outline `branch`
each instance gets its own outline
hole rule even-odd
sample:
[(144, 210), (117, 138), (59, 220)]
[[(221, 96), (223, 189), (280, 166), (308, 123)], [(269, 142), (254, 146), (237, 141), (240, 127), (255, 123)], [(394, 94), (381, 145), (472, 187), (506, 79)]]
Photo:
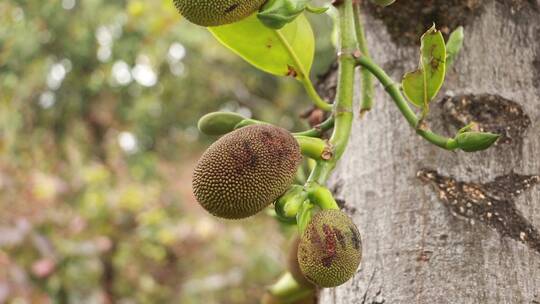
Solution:
[(339, 66), (337, 91), (333, 109), (334, 117), (335, 121), (334, 126), (334, 130), (329, 142), (333, 149), (333, 156), (329, 160), (319, 161), (313, 170), (308, 180), (307, 184), (314, 183), (324, 185), (329, 175), (343, 154), (348, 143), (352, 126), (353, 115), (352, 110), (352, 104), (354, 92), (355, 68), (355, 62), (354, 51), (356, 47), (356, 41), (354, 33), (354, 14), (352, 0), (344, 0), (338, 4), (340, 36)]
[(447, 150), (453, 150), (458, 147), (455, 139), (445, 137), (432, 132), (427, 127), (422, 125), (413, 110), (409, 106), (401, 92), (398, 85), (386, 74), (386, 72), (373, 62), (369, 57), (361, 55), (360, 57), (356, 58), (356, 63), (371, 72), (381, 83), (411, 127), (415, 129), (418, 134), (431, 143)]
[(320, 137), (326, 131), (330, 129), (334, 126), (334, 119), (333, 115), (329, 117), (325, 120), (325, 121), (315, 126), (311, 129), (305, 131), (293, 133), (294, 136), (301, 136), (316, 137)]
[[(361, 70), (361, 105), (360, 114), (362, 115), (366, 112), (372, 109), (373, 103), (373, 96), (374, 92), (373, 85), (373, 79), (371, 73), (365, 68)], [(365, 36), (363, 24), (361, 17), (361, 12), (360, 1), (353, 2), (354, 17), (355, 31), (359, 49), (361, 53), (365, 56), (370, 57)]]

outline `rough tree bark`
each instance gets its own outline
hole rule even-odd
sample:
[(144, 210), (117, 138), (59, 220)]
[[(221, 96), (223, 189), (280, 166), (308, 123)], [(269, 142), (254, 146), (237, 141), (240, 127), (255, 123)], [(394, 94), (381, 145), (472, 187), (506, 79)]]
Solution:
[(481, 153), (448, 152), (431, 145), (414, 134), (382, 88), (378, 84), (375, 108), (364, 117), (355, 119), (351, 143), (331, 182), (338, 198), (344, 202), (343, 206), (353, 217), (363, 236), (364, 256), (361, 267), (353, 279), (341, 288), (322, 290), (319, 303), (540, 303), (540, 186), (535, 186), (540, 180), (540, 1), (510, 0), (421, 0), (398, 0), (397, 4), (381, 10), (365, 3), (366, 29), (372, 57), (398, 81), (406, 71), (414, 69), (418, 61), (418, 40), (422, 31), (434, 21), (444, 31), (463, 24), (465, 31), (465, 45), (456, 63), (448, 73), (446, 84), (432, 107), (429, 124), (433, 130), (451, 137), (468, 122), (475, 121), (485, 130), (503, 134), (495, 147)]

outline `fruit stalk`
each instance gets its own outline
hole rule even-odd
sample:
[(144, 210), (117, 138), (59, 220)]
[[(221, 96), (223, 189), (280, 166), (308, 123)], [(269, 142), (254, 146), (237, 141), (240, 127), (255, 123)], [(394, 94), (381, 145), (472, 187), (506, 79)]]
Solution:
[[(311, 199), (318, 201), (317, 205), (330, 209), (336, 209), (337, 205), (330, 192), (324, 192), (327, 188), (322, 188), (336, 164), (342, 156), (347, 146), (352, 128), (353, 114), (352, 107), (354, 91), (355, 71), (356, 63), (355, 59), (356, 41), (354, 26), (354, 19), (353, 0), (344, 0), (336, 4), (339, 14), (340, 42), (340, 49), (338, 53), (339, 63), (337, 92), (332, 111), (334, 129), (329, 142), (332, 149), (332, 156), (328, 159), (318, 160), (307, 181), (305, 187), (306, 191), (311, 194)], [(311, 221), (313, 209), (313, 202), (305, 201), (297, 215), (297, 224), (301, 235), (307, 226)], [(270, 288), (271, 294), (286, 294), (288, 290), (294, 290), (294, 286), (299, 286), (288, 272), (283, 278)], [(300, 134), (305, 136), (309, 136), (313, 133), (319, 133), (318, 130), (309, 130), (309, 134)]]
[(329, 130), (330, 129), (334, 126), (334, 118), (332, 114), (330, 117), (329, 117), (323, 122), (315, 126), (311, 129), (305, 131), (293, 133), (294, 136), (302, 136), (317, 137), (321, 137), (325, 131)]
[(345, 0), (338, 3), (340, 38), (340, 49), (338, 53), (339, 61), (338, 81), (336, 98), (333, 106), (334, 124), (334, 130), (329, 142), (333, 149), (333, 155), (329, 160), (318, 161), (308, 180), (308, 185), (313, 182), (324, 185), (330, 174), (346, 149), (349, 139), (353, 121), (352, 105), (354, 92), (355, 70), (355, 60), (354, 55), (356, 48), (356, 39), (354, 33), (354, 16), (352, 0)]
[(294, 136), (300, 146), (302, 155), (303, 155), (315, 160), (322, 160), (330, 158), (332, 155), (331, 148), (328, 143), (321, 139), (320, 138), (304, 136)]

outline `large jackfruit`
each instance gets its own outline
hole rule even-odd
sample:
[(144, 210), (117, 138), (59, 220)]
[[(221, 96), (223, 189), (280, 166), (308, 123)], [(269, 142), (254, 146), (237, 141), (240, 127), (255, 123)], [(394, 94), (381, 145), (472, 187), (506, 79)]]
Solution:
[(285, 192), (292, 183), (298, 166), (301, 160), (300, 148), (293, 136), (287, 130), (274, 126), (261, 124), (248, 126), (239, 129), (225, 135), (218, 140), (207, 149), (199, 161), (194, 171), (193, 178), (193, 186), (194, 194), (199, 203), (208, 211), (215, 216), (231, 219), (245, 218), (255, 214), (265, 208)]
[(362, 247), (360, 235), (357, 228), (352, 221), (346, 214), (339, 210), (322, 210), (314, 216), (302, 234), (298, 250), (298, 259), (301, 271), (308, 280), (314, 284), (321, 287), (333, 287), (341, 285), (350, 279), (355, 273), (360, 263), (362, 254)]
[(174, 0), (174, 4), (180, 13), (182, 15), (191, 22), (203, 26), (217, 26), (237, 22), (247, 17), (258, 10), (266, 0)]

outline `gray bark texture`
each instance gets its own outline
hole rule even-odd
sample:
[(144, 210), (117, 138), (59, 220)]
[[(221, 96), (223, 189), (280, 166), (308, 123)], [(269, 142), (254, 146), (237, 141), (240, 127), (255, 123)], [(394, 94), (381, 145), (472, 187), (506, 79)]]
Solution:
[[(430, 21), (447, 32), (457, 25), (465, 25), (465, 44), (454, 66), (448, 71), (446, 83), (433, 104), (428, 123), (432, 130), (450, 137), (468, 122), (476, 121), (481, 129), (503, 134), (497, 145), (484, 152), (470, 153), (445, 151), (426, 142), (410, 128), (381, 86), (377, 83), (374, 109), (361, 118), (356, 115), (351, 143), (330, 182), (336, 195), (359, 228), (363, 243), (363, 261), (357, 273), (346, 285), (321, 291), (319, 303), (519, 303), (540, 304), (540, 184), (540, 119), (540, 1), (416, 1), (398, 0), (397, 4), (381, 10), (366, 4), (364, 17), (371, 56), (398, 82), (403, 74), (416, 68), (420, 51), (416, 42)], [(435, 6), (444, 2), (450, 17)], [(399, 8), (409, 10), (408, 15), (399, 16)], [(419, 2), (428, 9), (416, 7)]]

